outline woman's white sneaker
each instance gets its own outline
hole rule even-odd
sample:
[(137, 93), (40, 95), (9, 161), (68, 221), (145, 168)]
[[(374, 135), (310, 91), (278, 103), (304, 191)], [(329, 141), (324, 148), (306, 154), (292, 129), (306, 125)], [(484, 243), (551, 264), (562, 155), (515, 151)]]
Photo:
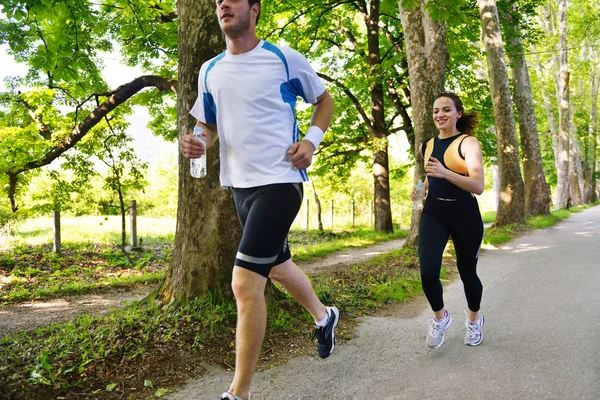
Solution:
[(466, 345), (473, 346), (478, 346), (482, 341), (483, 336), (482, 333), (482, 328), (484, 324), (484, 318), (482, 314), (478, 312), (478, 320), (474, 322), (469, 321), (468, 316), (467, 317), (465, 325), (466, 325), (466, 330), (464, 342)]
[(452, 322), (452, 319), (446, 309), (444, 317), (442, 320), (432, 319), (428, 321), (429, 330), (427, 335), (426, 342), (429, 347), (434, 349), (439, 347), (443, 344), (444, 340), (444, 333), (450, 326)]

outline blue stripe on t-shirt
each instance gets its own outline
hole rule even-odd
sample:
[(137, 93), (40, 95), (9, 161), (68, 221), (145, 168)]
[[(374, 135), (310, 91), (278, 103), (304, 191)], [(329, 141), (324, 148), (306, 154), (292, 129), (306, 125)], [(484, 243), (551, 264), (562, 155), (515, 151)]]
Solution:
[(284, 54), (283, 53), (278, 47), (266, 41), (262, 44), (264, 49), (272, 52), (280, 58), (285, 66), (287, 79), (289, 81), (290, 77), (288, 64)]
[[(280, 58), (284, 65), (286, 70), (287, 81), (281, 84), (280, 91), (283, 101), (289, 105), (292, 111), (293, 117), (293, 142), (295, 143), (299, 141), (297, 121), (295, 109), (297, 98), (299, 95), (307, 102), (304, 92), (302, 88), (301, 81), (297, 78), (290, 80), (289, 67), (284, 54), (279, 48), (272, 44), (265, 41), (263, 47), (265, 50), (273, 52), (276, 56)], [(308, 181), (308, 177), (305, 170), (299, 170), (300, 173), (304, 181)]]
[(214, 58), (211, 62), (207, 68), (204, 79), (204, 87), (206, 91), (203, 94), (203, 102), (205, 121), (206, 124), (217, 124), (217, 113), (216, 104), (213, 96), (208, 90), (207, 84), (208, 74), (210, 70), (214, 67), (217, 62), (223, 58), (226, 54), (225, 51)]

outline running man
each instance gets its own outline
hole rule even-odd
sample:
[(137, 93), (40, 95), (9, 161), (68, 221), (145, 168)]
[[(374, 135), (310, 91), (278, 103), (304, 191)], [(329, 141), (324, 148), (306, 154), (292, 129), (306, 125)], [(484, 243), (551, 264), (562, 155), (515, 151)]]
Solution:
[[(335, 343), (334, 331), (340, 317), (336, 307), (325, 307), (317, 297), (308, 278), (293, 262), (287, 243), (288, 231), (300, 208), (303, 197), (303, 182), (308, 180), (306, 170), (311, 164), (313, 155), (331, 121), (335, 104), (318, 76), (303, 56), (293, 49), (277, 46), (256, 37), (256, 26), (260, 13), (260, 0), (216, 0), (216, 11), (220, 26), (226, 37), (227, 51), (205, 63), (200, 70), (198, 84), (198, 98), (190, 112), (198, 121), (206, 138), (206, 148), (189, 134), (182, 136), (181, 149), (185, 158), (199, 158), (219, 137), (220, 143), (220, 179), (222, 187), (232, 189), (237, 211), (243, 230), (233, 271), (232, 286), (237, 305), (236, 356), (235, 374), (229, 390), (221, 395), (221, 400), (248, 400), (251, 383), (266, 329), (266, 307), (264, 293), (267, 277), (279, 282), (314, 318), (317, 331), (319, 357), (326, 358), (332, 353)], [(314, 105), (310, 126), (303, 140), (299, 140), (295, 109), (297, 96)]]

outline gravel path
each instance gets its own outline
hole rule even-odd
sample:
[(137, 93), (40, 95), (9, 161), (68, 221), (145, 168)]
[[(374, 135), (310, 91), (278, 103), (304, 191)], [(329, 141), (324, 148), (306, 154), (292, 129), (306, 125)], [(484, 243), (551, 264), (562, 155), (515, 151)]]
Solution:
[[(355, 338), (336, 348), (334, 354), (325, 360), (320, 360), (315, 356), (296, 358), (284, 365), (257, 373), (253, 385), (253, 400), (287, 399), (302, 400), (428, 399), (561, 400), (597, 400), (600, 392), (600, 320), (597, 315), (600, 298), (600, 264), (598, 260), (600, 237), (600, 205), (577, 214), (551, 228), (533, 231), (497, 249), (487, 249), (481, 255), (478, 269), (484, 285), (482, 311), (485, 315), (484, 340), (480, 347), (467, 347), (462, 343), (465, 332), (463, 311), (466, 307), (462, 282), (456, 280), (444, 288), (446, 305), (454, 320), (442, 347), (433, 351), (425, 345), (427, 322), (432, 314), (422, 295), (408, 306), (401, 304), (383, 314), (363, 318)], [(208, 374), (192, 381), (169, 396), (169, 400), (216, 399), (229, 385), (233, 373), (213, 367)]]

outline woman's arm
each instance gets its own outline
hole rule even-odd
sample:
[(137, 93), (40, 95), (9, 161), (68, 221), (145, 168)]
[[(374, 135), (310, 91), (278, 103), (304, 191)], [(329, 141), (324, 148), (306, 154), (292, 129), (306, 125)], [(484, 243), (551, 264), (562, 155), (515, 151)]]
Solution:
[(480, 144), (476, 138), (471, 136), (464, 139), (462, 146), (468, 173), (468, 176), (464, 176), (447, 169), (436, 159), (432, 157), (427, 163), (425, 169), (427, 176), (431, 176), (439, 178), (443, 178), (454, 184), (464, 190), (478, 195), (482, 194), (484, 189), (484, 176), (482, 160), (482, 154)]

